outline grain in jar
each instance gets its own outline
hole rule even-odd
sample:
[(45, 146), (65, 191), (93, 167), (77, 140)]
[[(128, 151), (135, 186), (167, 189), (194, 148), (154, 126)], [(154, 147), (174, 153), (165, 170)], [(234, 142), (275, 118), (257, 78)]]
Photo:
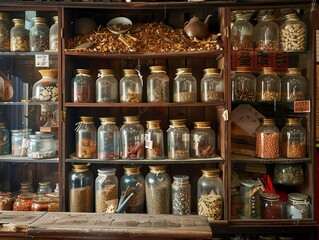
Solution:
[(13, 205), (13, 211), (31, 211), (31, 207), (33, 202), (33, 200), (36, 196), (36, 194), (32, 193), (25, 192), (27, 193), (21, 193), (15, 201)]
[(240, 207), (241, 211), (239, 215), (241, 217), (239, 218), (248, 219), (256, 219), (260, 218), (260, 184), (258, 181), (252, 180), (242, 180), (240, 183), (240, 188), (239, 192), (240, 198)]
[(283, 76), (282, 80), (281, 93), (281, 97), (282, 101), (286, 101), (290, 102), (295, 101), (299, 101), (307, 99), (308, 95), (307, 90), (307, 82), (305, 78), (302, 74), (302, 72), (300, 68), (288, 68), (288, 72)]
[(204, 75), (202, 79), (201, 80), (201, 101), (204, 102), (220, 102), (224, 101), (224, 83), (220, 73), (220, 69), (216, 68), (206, 68), (208, 69), (204, 69)]
[(147, 121), (147, 129), (145, 132), (145, 158), (148, 159), (163, 159), (164, 157), (164, 145), (163, 132), (160, 127), (160, 120), (150, 120), (152, 121)]
[(216, 154), (215, 149), (216, 141), (216, 137), (215, 133), (213, 129), (211, 129), (210, 122), (204, 121), (202, 122), (194, 122), (194, 129), (191, 130), (190, 138), (191, 140), (191, 157), (197, 158), (201, 158), (214, 157)]
[(14, 52), (25, 52), (29, 51), (29, 29), (28, 31), (25, 27), (24, 19), (21, 19), (15, 18), (12, 20), (14, 24), (10, 31), (10, 50)]
[(257, 77), (256, 88), (256, 100), (259, 101), (280, 101), (281, 99), (281, 80), (279, 76), (277, 74), (272, 67), (264, 67), (261, 74)]
[(43, 195), (39, 195), (37, 196), (33, 199), (31, 207), (31, 211), (48, 211), (48, 206), (49, 198)]
[(135, 69), (123, 69), (124, 75), (121, 79), (119, 84), (120, 90), (120, 102), (126, 102), (137, 103), (142, 102), (143, 81), (142, 80), (138, 73)]
[(304, 180), (304, 171), (303, 167), (301, 163), (276, 163), (274, 170), (274, 175), (273, 179), (274, 183), (286, 185), (299, 185), (303, 184)]
[(249, 22), (249, 15), (244, 13), (239, 12), (235, 14), (235, 21), (231, 29), (231, 40), (232, 50), (248, 50), (253, 48), (254, 42), (253, 38), (254, 30), (253, 26), (251, 22)]
[(114, 76), (114, 74), (113, 70), (109, 69), (99, 69), (99, 74), (95, 84), (96, 94), (96, 101), (97, 103), (108, 102), (118, 102), (118, 82), (117, 80)]
[(58, 87), (57, 70), (55, 69), (40, 69), (42, 70), (38, 70), (42, 77), (41, 79), (36, 82), (33, 86), (32, 91), (32, 100), (37, 101), (50, 101), (54, 102), (58, 101)]
[(167, 131), (167, 140), (168, 158), (171, 159), (185, 159), (189, 158), (190, 154), (190, 134), (189, 130), (186, 125), (186, 120), (184, 119), (174, 119), (170, 120), (170, 125), (168, 130)]
[(49, 49), (49, 32), (50, 30), (47, 24), (45, 19), (41, 17), (33, 17), (32, 19), (34, 23), (33, 27), (30, 30), (29, 42), (30, 44), (30, 51), (33, 52), (44, 52), (44, 51)]
[(76, 69), (76, 76), (72, 78), (71, 89), (71, 101), (74, 102), (80, 102), (78, 103), (85, 102), (93, 102), (94, 100), (94, 85), (93, 80), (90, 74), (90, 70), (86, 69)]
[(237, 67), (235, 72), (232, 76), (232, 101), (255, 102), (256, 98), (256, 78), (251, 72), (251, 68), (249, 67)]
[(151, 72), (149, 76), (147, 78), (147, 102), (169, 102), (169, 78), (166, 73), (166, 68), (163, 66), (151, 66), (150, 68)]
[(261, 196), (261, 211), (260, 209), (261, 214), (261, 218), (266, 219), (280, 219), (282, 216), (282, 208), (281, 204), (279, 200), (279, 196), (278, 194), (268, 193), (262, 193)]
[(10, 140), (9, 131), (6, 127), (5, 123), (0, 123), (0, 155), (9, 154), (10, 152)]
[(254, 27), (254, 46), (255, 50), (260, 51), (277, 51), (279, 48), (279, 27), (275, 21), (275, 16), (271, 15), (264, 15), (258, 17), (258, 21), (256, 25)]
[(58, 25), (58, 16), (54, 16), (53, 18), (54, 24), (50, 27), (49, 34), (49, 49), (52, 50), (58, 50), (59, 41), (58, 30), (59, 30)]
[(189, 182), (189, 176), (185, 175), (177, 175), (173, 176), (173, 180), (174, 179), (171, 187), (172, 197), (172, 214), (181, 215), (190, 215), (191, 213), (191, 186)]
[(10, 51), (10, 30), (12, 27), (12, 25), (10, 21), (9, 22), (9, 17), (7, 13), (3, 12), (0, 12), (0, 51), (2, 52), (6, 52)]
[(60, 211), (60, 207), (59, 194), (58, 192), (54, 192), (50, 193), (44, 195), (48, 198), (48, 210), (46, 211), (51, 212), (56, 212)]
[(289, 193), (288, 196), (288, 200), (286, 212), (287, 214), (287, 218), (290, 219), (303, 219), (310, 218), (310, 202), (309, 198), (306, 194), (300, 193)]
[(0, 192), (0, 211), (5, 210), (12, 210), (13, 206), (13, 200), (12, 193), (10, 192)]
[(192, 102), (196, 102), (197, 100), (197, 82), (196, 78), (192, 75), (192, 69), (190, 68), (180, 68), (176, 69), (176, 76), (173, 83), (173, 102), (179, 103)]

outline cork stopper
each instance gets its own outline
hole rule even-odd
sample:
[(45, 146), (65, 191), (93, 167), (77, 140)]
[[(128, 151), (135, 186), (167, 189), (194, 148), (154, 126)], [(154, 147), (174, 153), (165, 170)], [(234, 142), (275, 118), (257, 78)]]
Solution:
[(220, 69), (216, 68), (207, 68), (205, 69), (204, 70), (204, 75), (216, 74), (220, 74)]
[(293, 13), (285, 15), (284, 19), (285, 17), (285, 20), (295, 20), (299, 19), (298, 15), (296, 13)]
[(176, 71), (177, 76), (179, 74), (184, 74), (182, 73), (191, 74), (192, 72), (192, 68), (177, 68)]
[(150, 69), (152, 73), (157, 72), (166, 72), (166, 67), (164, 66), (152, 66), (148, 68)]
[(208, 121), (204, 121), (200, 122), (194, 122), (194, 128), (210, 128), (210, 122)]
[(301, 118), (287, 118), (286, 121), (287, 124), (290, 125), (297, 125), (301, 124), (302, 120)]
[(76, 73), (79, 74), (83, 74), (90, 75), (91, 71), (87, 69), (76, 69)]
[(259, 118), (260, 123), (263, 125), (274, 125), (275, 123), (275, 119), (271, 118)]
[(110, 69), (99, 69), (98, 72), (103, 76), (114, 76), (114, 71)]
[(33, 17), (32, 19), (34, 22), (34, 24), (45, 24), (46, 21), (45, 18), (39, 17)]
[(186, 119), (171, 119), (173, 120), (169, 120), (171, 124), (171, 125), (176, 126), (185, 126), (186, 124)]
[(123, 72), (124, 72), (124, 76), (137, 76), (138, 74), (136, 70), (134, 69), (124, 69)]
[(266, 193), (262, 193), (261, 196), (262, 198), (270, 201), (277, 201), (279, 200), (279, 196), (278, 194)]
[(57, 70), (55, 69), (42, 69), (37, 71), (41, 74), (42, 77), (49, 77), (56, 78), (57, 76)]
[(23, 25), (25, 25), (25, 23), (24, 19), (20, 19), (15, 18), (13, 19), (12, 20), (13, 24), (14, 22), (14, 26)]
[(8, 14), (4, 12), (0, 12), (0, 20), (8, 20), (9, 17)]
[(102, 117), (98, 119), (100, 120), (102, 124), (113, 123), (115, 123), (116, 122), (115, 117)]
[(53, 18), (52, 18), (55, 23), (59, 22), (58, 21), (58, 16), (53, 16)]
[(165, 165), (155, 165), (153, 166), (149, 166), (151, 172), (165, 172), (166, 170), (166, 169)]
[(139, 123), (139, 119), (138, 116), (125, 116), (123, 117), (124, 121), (122, 122), (127, 123)]
[(215, 177), (219, 176), (220, 172), (220, 169), (206, 168), (208, 169), (202, 169), (201, 172), (202, 170), (202, 175), (208, 177)]
[(125, 175), (126, 174), (139, 174), (140, 172), (141, 166), (125, 166), (127, 167), (123, 167)]
[(302, 73), (302, 72), (301, 68), (288, 68), (288, 70), (286, 74), (290, 75), (288, 74), (294, 74), (295, 75), (296, 74), (301, 75)]
[(0, 124), (0, 128), (5, 128), (6, 127), (5, 123), (1, 122)]
[(296, 201), (306, 201), (308, 198), (309, 197), (305, 194), (299, 193), (289, 193), (288, 196), (289, 199)]
[(91, 116), (80, 116), (80, 118), (81, 122), (86, 123), (93, 123), (94, 122), (94, 118)]
[(149, 120), (151, 121), (146, 121), (147, 125), (147, 128), (152, 129), (156, 129), (160, 128), (160, 122), (162, 121), (158, 120)]
[(99, 176), (100, 175), (111, 175), (115, 174), (116, 170), (115, 168), (102, 168), (97, 170)]
[(251, 72), (251, 67), (236, 67), (236, 72)]
[(73, 164), (72, 166), (72, 170), (75, 172), (83, 172), (88, 170), (89, 168), (89, 164)]
[(179, 184), (184, 184), (189, 182), (189, 176), (185, 175), (175, 175), (174, 177), (173, 175), (174, 182), (181, 183)]
[(263, 67), (263, 73), (266, 74), (271, 74), (275, 73), (274, 68), (270, 67)]

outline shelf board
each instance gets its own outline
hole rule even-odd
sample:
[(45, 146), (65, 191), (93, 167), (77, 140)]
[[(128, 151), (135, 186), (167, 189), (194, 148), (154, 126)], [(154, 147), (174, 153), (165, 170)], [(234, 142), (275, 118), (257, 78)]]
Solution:
[(49, 55), (51, 57), (56, 57), (58, 56), (58, 52), (56, 51), (49, 51), (45, 52), (0, 52), (0, 58), (12, 58), (17, 59), (34, 58), (35, 56), (36, 55)]
[(28, 101), (24, 102), (0, 102), (0, 106), (32, 106), (37, 105), (35, 106), (42, 105), (56, 105), (57, 107), (58, 103), (59, 102), (43, 101)]
[(4, 162), (19, 163), (58, 163), (58, 158), (40, 159), (33, 159), (26, 157), (17, 157), (13, 156), (10, 154), (6, 155), (0, 155), (0, 162)]
[(312, 162), (310, 158), (284, 158), (268, 159), (264, 159), (251, 156), (236, 154), (232, 154), (231, 157), (231, 161), (234, 163), (260, 163), (264, 164), (283, 163), (299, 163), (301, 162), (310, 163)]

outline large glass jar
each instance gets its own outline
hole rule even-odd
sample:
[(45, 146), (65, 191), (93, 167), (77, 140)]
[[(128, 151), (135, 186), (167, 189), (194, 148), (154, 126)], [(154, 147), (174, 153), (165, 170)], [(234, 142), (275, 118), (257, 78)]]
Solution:
[(163, 159), (164, 157), (164, 145), (163, 132), (160, 127), (160, 120), (150, 120), (152, 121), (147, 121), (147, 129), (145, 132), (145, 158), (148, 159)]
[(282, 206), (279, 200), (279, 196), (278, 194), (268, 193), (262, 193), (261, 196), (261, 218), (266, 219), (280, 219), (282, 216)]
[(88, 165), (80, 164), (74, 164), (71, 171), (70, 171), (68, 176), (69, 194), (69, 212), (93, 212), (93, 176), (90, 170)]
[(49, 49), (52, 50), (58, 50), (58, 45), (59, 40), (58, 33), (59, 28), (58, 27), (58, 16), (54, 16), (53, 18), (54, 24), (50, 27), (49, 34), (49, 45), (50, 43)]
[(305, 23), (301, 21), (296, 13), (291, 13), (293, 14), (286, 14), (284, 23), (280, 26), (280, 46), (283, 51), (290, 52), (295, 52), (304, 51), (306, 50), (307, 40), (307, 27)]
[(254, 41), (253, 38), (254, 30), (253, 25), (249, 22), (248, 15), (246, 14), (241, 13), (237, 13), (235, 16), (235, 21), (231, 29), (231, 39), (232, 49), (235, 50), (248, 50), (253, 48)]
[(276, 18), (272, 15), (265, 15), (259, 17), (258, 22), (254, 27), (254, 46), (257, 51), (277, 51), (279, 48), (279, 28), (277, 24), (274, 20)]
[(121, 178), (120, 185), (121, 192), (126, 191), (127, 195), (126, 197), (130, 197), (130, 199), (127, 207), (125, 211), (127, 213), (143, 213), (144, 208), (145, 196), (145, 181), (143, 176), (140, 171), (141, 170), (141, 166), (128, 166), (124, 167), (124, 174)]
[(286, 212), (287, 212), (287, 218), (290, 219), (301, 219), (310, 218), (310, 203), (309, 198), (306, 194), (300, 193), (289, 193), (288, 196), (288, 200)]
[(152, 66), (150, 67), (151, 73), (147, 78), (147, 102), (169, 102), (169, 78), (166, 73), (166, 68), (163, 66)]
[(58, 89), (57, 70), (55, 69), (41, 69), (43, 70), (38, 70), (42, 77), (42, 78), (33, 85), (32, 96), (32, 100), (37, 101), (54, 101), (52, 102), (58, 101)]
[(303, 76), (300, 68), (288, 68), (288, 71), (282, 79), (281, 96), (282, 101), (298, 101), (307, 99), (308, 96), (307, 91), (307, 83), (305, 77)]
[(97, 143), (98, 159), (118, 159), (119, 157), (120, 134), (119, 128), (117, 127), (115, 118), (111, 117), (107, 117), (103, 118), (100, 118), (101, 124), (101, 125), (98, 129), (97, 135), (98, 135)]
[(264, 67), (262, 72), (257, 78), (256, 90), (257, 94), (257, 100), (260, 101), (279, 101), (281, 98), (281, 80), (272, 67)]
[(202, 175), (198, 181), (197, 193), (198, 215), (202, 215), (207, 217), (208, 221), (219, 220), (223, 219), (223, 186), (221, 178), (219, 177), (220, 169), (202, 169)]
[(31, 211), (31, 208), (33, 200), (36, 196), (36, 194), (32, 193), (23, 193), (18, 196), (18, 197), (15, 201), (13, 205), (13, 211)]
[(49, 28), (45, 21), (45, 19), (41, 17), (33, 17), (32, 19), (34, 23), (33, 27), (30, 30), (30, 35), (29, 39), (30, 45), (30, 51), (33, 52), (42, 52), (49, 49)]
[(25, 52), (29, 51), (29, 30), (25, 29), (25, 26), (24, 19), (18, 19), (16, 18), (12, 20), (14, 24), (10, 31), (10, 50), (14, 52), (18, 51), (21, 52)]
[(52, 158), (57, 156), (57, 142), (54, 138), (54, 133), (41, 133), (37, 134), (30, 134), (29, 137), (28, 152), (28, 156), (29, 158), (38, 159)]
[(13, 156), (18, 157), (25, 157), (27, 156), (27, 152), (29, 139), (28, 139), (30, 134), (31, 134), (32, 129), (17, 129), (15, 130), (11, 130), (11, 151)]
[(240, 207), (241, 211), (240, 213), (240, 217), (246, 219), (253, 219), (260, 218), (260, 192), (259, 194), (260, 187), (260, 183), (256, 180), (244, 180), (240, 182), (240, 188), (239, 192), (240, 198)]
[(196, 102), (197, 100), (197, 82), (196, 78), (192, 75), (192, 69), (190, 68), (180, 68), (176, 69), (176, 76), (174, 80), (173, 87), (173, 101), (176, 102), (182, 103), (189, 102)]
[(210, 122), (194, 122), (194, 128), (191, 132), (191, 157), (200, 158), (214, 157), (215, 155), (215, 144), (216, 146), (215, 140), (216, 138), (214, 130), (210, 128)]
[(37, 196), (33, 199), (31, 207), (31, 211), (48, 211), (48, 206), (49, 198), (43, 195), (39, 195)]
[(214, 68), (206, 68), (208, 69), (204, 69), (204, 76), (201, 80), (201, 101), (204, 102), (216, 102), (214, 101), (220, 102), (224, 101), (224, 83), (222, 78), (220, 74), (220, 69)]
[(8, 129), (6, 127), (5, 123), (0, 123), (0, 154), (9, 154), (10, 152), (10, 138)]
[(100, 103), (101, 102), (118, 102), (118, 82), (116, 78), (115, 79), (113, 70), (109, 69), (100, 69), (99, 72), (99, 76), (97, 80), (96, 81), (96, 102)]
[(114, 213), (117, 208), (118, 204), (118, 180), (115, 174), (116, 170), (115, 168), (101, 168), (103, 169), (98, 169), (98, 175), (95, 180), (95, 209), (97, 213)]
[(95, 128), (93, 117), (87, 116), (81, 116), (80, 119), (81, 120), (78, 124), (78, 125), (76, 129), (76, 157), (81, 158), (95, 158), (97, 154), (97, 145), (96, 141), (97, 141), (96, 137), (97, 133), (96, 126)]
[(13, 198), (11, 192), (0, 192), (0, 211), (7, 210), (12, 210), (13, 206)]
[(120, 158), (123, 159), (143, 159), (144, 157), (144, 127), (141, 125), (139, 120), (137, 116), (125, 116), (124, 119), (124, 123), (120, 129), (120, 137), (121, 141), (120, 148)]
[(172, 184), (172, 191), (171, 189), (172, 195), (172, 214), (181, 215), (190, 215), (191, 213), (191, 186), (189, 182), (189, 176), (183, 175), (177, 175), (173, 176), (174, 180)]
[(76, 102), (93, 102), (94, 100), (94, 85), (93, 80), (90, 74), (90, 70), (84, 69), (77, 69), (76, 71), (76, 75), (72, 80), (71, 97), (71, 101)]
[(266, 118), (262, 118), (258, 120), (260, 121), (260, 126), (256, 129), (255, 133), (256, 143), (256, 157), (263, 158), (278, 158), (279, 156), (279, 144), (280, 134), (279, 129), (275, 125), (275, 121), (274, 119)]
[(37, 190), (37, 194), (39, 195), (43, 195), (47, 194), (52, 193), (52, 189), (50, 181), (40, 181), (39, 184), (39, 186)]
[(170, 125), (168, 130), (167, 131), (167, 138), (168, 158), (171, 159), (185, 159), (189, 158), (190, 154), (190, 134), (189, 130), (186, 125), (186, 120), (184, 119), (172, 119), (174, 120), (170, 120)]
[(256, 98), (256, 78), (251, 72), (251, 68), (249, 67), (237, 67), (236, 70), (235, 74), (232, 75), (232, 101), (255, 102)]
[(157, 166), (149, 166), (150, 172), (146, 175), (145, 182), (146, 204), (148, 214), (170, 214), (170, 203), (171, 199), (170, 195), (171, 191), (171, 181), (169, 176), (166, 172), (165, 165), (159, 165)]
[(0, 51), (2, 52), (6, 52), (10, 51), (10, 30), (12, 27), (12, 25), (10, 21), (9, 20), (8, 14), (4, 12), (0, 12)]
[(274, 183), (278, 184), (291, 185), (299, 185), (303, 184), (304, 180), (304, 171), (303, 167), (301, 163), (277, 163), (275, 166), (274, 171), (274, 175), (273, 179)]
[(134, 103), (138, 102), (142, 102), (142, 96), (143, 82), (142, 80), (135, 69), (124, 69), (124, 76), (120, 81), (120, 101), (123, 102), (134, 102)]

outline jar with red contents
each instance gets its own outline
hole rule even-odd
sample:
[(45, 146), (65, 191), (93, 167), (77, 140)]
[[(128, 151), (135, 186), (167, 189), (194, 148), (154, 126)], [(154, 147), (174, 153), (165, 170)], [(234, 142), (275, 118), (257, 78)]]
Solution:
[(13, 205), (13, 211), (31, 211), (31, 208), (33, 200), (36, 196), (36, 194), (32, 193), (21, 193), (16, 200)]
[(282, 216), (282, 207), (279, 199), (279, 195), (278, 194), (266, 193), (262, 193), (261, 196), (261, 217), (264, 219), (280, 219)]
[(78, 103), (85, 102), (93, 102), (94, 100), (94, 85), (93, 80), (90, 74), (90, 70), (84, 69), (77, 69), (76, 72), (76, 76), (72, 79), (71, 96), (71, 101), (74, 102), (80, 102)]
[(12, 210), (13, 204), (13, 200), (11, 192), (0, 192), (0, 208), (1, 212), (3, 210)]
[(48, 211), (48, 206), (49, 198), (45, 196), (41, 195), (38, 195), (37, 197), (33, 199), (31, 207), (31, 211)]

